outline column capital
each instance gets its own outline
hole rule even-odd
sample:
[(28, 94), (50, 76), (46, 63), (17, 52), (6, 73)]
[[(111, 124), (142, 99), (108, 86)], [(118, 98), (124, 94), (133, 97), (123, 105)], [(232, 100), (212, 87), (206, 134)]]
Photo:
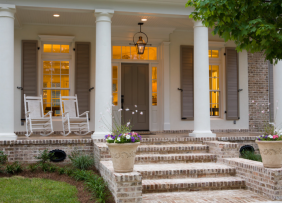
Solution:
[(96, 18), (96, 23), (99, 22), (111, 22), (111, 19), (114, 13), (114, 10), (102, 9), (96, 9), (94, 12), (94, 14)]
[(0, 4), (0, 17), (7, 17), (15, 19), (14, 18), (14, 14), (16, 11), (16, 6), (11, 4)]
[(207, 27), (203, 25), (202, 21), (198, 20), (200, 21), (194, 21), (193, 19), (194, 24), (194, 28), (197, 27)]

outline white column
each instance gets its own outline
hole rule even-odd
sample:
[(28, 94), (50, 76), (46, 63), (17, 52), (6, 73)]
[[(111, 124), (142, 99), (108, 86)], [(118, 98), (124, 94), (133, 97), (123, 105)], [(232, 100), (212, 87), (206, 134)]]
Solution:
[[(96, 23), (96, 61), (95, 84), (95, 131), (93, 135), (92, 134), (92, 139), (99, 138), (104, 138), (105, 135), (110, 133), (112, 124), (112, 78), (111, 55), (111, 19), (113, 15), (114, 11), (113, 10), (109, 10), (95, 9)], [(102, 121), (100, 120), (103, 116)]]
[(16, 140), (17, 138), (14, 132), (14, 14), (16, 10), (14, 5), (4, 4), (0, 4), (0, 140)]
[(169, 48), (170, 42), (163, 42), (162, 45), (162, 56), (163, 74), (163, 89), (164, 87), (163, 95), (163, 99), (164, 105), (163, 103), (164, 111), (164, 130), (170, 130), (170, 63), (169, 56), (170, 56), (169, 52)]
[(274, 96), (274, 121), (276, 130), (280, 131), (282, 134), (282, 89), (281, 85), (282, 71), (282, 62), (281, 60), (277, 63), (279, 64), (274, 65), (273, 70), (273, 78)]
[(210, 127), (210, 121), (209, 86), (209, 68), (208, 45), (208, 28), (203, 25), (201, 21), (195, 21), (194, 24), (194, 129), (193, 133), (190, 133), (189, 136), (198, 137), (215, 137), (216, 135), (211, 132)]

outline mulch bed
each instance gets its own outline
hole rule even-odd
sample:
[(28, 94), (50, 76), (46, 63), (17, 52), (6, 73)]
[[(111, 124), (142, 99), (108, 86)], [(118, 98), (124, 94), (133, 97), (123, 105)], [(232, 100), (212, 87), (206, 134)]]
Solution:
[[(97, 200), (94, 195), (93, 196), (91, 192), (89, 192), (85, 186), (83, 181), (77, 181), (70, 177), (64, 174), (60, 175), (56, 172), (51, 173), (49, 172), (43, 172), (43, 171), (39, 169), (33, 172), (25, 170), (24, 171), (20, 173), (15, 175), (0, 173), (0, 178), (3, 177), (22, 176), (22, 177), (31, 178), (52, 179), (50, 180), (65, 182), (76, 187), (78, 191), (77, 195), (78, 199), (81, 203), (90, 203), (97, 202)], [(115, 202), (109, 190), (107, 192), (109, 195), (106, 201), (106, 203), (113, 203)], [(98, 175), (100, 176), (99, 172), (94, 168), (93, 172)]]

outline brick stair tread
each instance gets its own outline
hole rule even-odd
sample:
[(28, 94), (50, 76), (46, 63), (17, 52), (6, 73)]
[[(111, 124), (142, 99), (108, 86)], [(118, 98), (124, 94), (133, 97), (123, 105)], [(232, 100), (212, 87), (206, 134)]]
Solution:
[(134, 167), (134, 171), (143, 172), (151, 172), (155, 171), (159, 173), (163, 171), (170, 171), (168, 172), (176, 171), (180, 171), (184, 172), (185, 171), (190, 171), (193, 173), (199, 172), (202, 173), (208, 173), (231, 172), (235, 172), (235, 168), (226, 165), (215, 163), (179, 163), (175, 164), (149, 164), (135, 165)]
[(196, 202), (200, 203), (204, 202), (208, 203), (209, 202), (224, 203), (228, 202), (237, 203), (248, 203), (252, 202), (253, 203), (257, 202), (261, 203), (266, 202), (273, 202), (275, 201), (271, 201), (267, 198), (259, 194), (253, 192), (249, 190), (237, 189), (235, 190), (222, 190), (204, 191), (200, 191), (178, 192), (172, 192), (152, 193), (148, 193), (142, 194), (143, 199), (142, 203), (149, 203), (156, 202), (161, 203), (190, 202), (196, 203)]
[(159, 158), (164, 159), (175, 158), (180, 157), (181, 160), (181, 157), (185, 157), (189, 158), (189, 157), (193, 158), (191, 157), (203, 158), (216, 159), (216, 155), (215, 154), (205, 153), (189, 153), (187, 154), (143, 154), (137, 155), (135, 156), (139, 159), (144, 158), (149, 158), (154, 159)]
[[(152, 149), (157, 150), (164, 149), (161, 151), (168, 150), (206, 150), (208, 149), (208, 145), (198, 144), (165, 144), (163, 145), (139, 145), (137, 151), (141, 151), (139, 152), (146, 151)], [(106, 143), (96, 143), (96, 145), (100, 148), (107, 148), (107, 147)]]

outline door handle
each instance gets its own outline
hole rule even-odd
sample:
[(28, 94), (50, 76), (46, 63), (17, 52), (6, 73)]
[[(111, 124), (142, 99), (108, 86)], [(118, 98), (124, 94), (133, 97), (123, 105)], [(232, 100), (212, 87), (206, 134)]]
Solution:
[(89, 92), (95, 88), (93, 87), (92, 86), (89, 90)]
[(124, 97), (124, 95), (121, 95), (121, 109), (123, 109)]

